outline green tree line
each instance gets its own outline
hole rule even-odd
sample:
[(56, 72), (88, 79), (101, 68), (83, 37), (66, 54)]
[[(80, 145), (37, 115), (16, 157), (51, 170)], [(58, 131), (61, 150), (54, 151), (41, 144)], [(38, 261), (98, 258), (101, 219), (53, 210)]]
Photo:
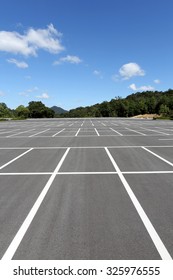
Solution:
[(139, 92), (130, 95), (125, 98), (118, 96), (114, 98), (109, 101), (105, 101), (91, 106), (83, 107), (79, 107), (62, 114), (56, 114), (52, 109), (47, 107), (40, 101), (37, 102), (33, 101), (29, 102), (28, 106), (26, 107), (22, 105), (18, 106), (15, 110), (11, 110), (5, 103), (0, 103), (0, 118), (42, 118), (65, 117), (73, 118), (78, 117), (131, 117), (136, 115), (145, 114), (157, 114), (163, 117), (173, 119), (173, 90), (170, 89), (164, 92), (160, 91), (151, 91)]
[(26, 107), (22, 105), (19, 106), (14, 110), (9, 109), (5, 103), (0, 103), (0, 118), (15, 118), (19, 119), (34, 118), (52, 118), (55, 116), (55, 112), (51, 109), (45, 106), (41, 101), (35, 102), (36, 101), (33, 101), (29, 102), (29, 103), (27, 107)]
[(60, 115), (66, 117), (131, 117), (136, 115), (145, 114), (157, 114), (163, 117), (173, 117), (173, 90), (169, 89), (168, 91), (162, 92), (157, 91), (153, 92), (154, 91), (139, 92), (130, 95), (125, 98), (122, 98), (118, 96), (110, 101), (105, 101), (99, 104), (96, 104), (92, 106), (83, 107), (79, 107), (71, 110), (67, 113)]

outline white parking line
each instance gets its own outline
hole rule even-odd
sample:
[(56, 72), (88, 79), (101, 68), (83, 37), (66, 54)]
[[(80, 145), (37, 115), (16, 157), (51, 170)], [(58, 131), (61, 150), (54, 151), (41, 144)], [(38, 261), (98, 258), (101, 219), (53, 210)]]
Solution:
[(146, 136), (146, 134), (140, 132), (132, 129), (126, 128), (124, 128), (130, 131), (132, 131), (141, 135)]
[(29, 172), (17, 173), (19, 172), (13, 173), (9, 173), (5, 172), (7, 173), (0, 173), (0, 176), (19, 176), (26, 175), (24, 176), (28, 175), (26, 176), (32, 175), (30, 176), (37, 175), (50, 175), (54, 173), (52, 172)]
[(118, 124), (112, 123), (110, 124), (117, 126), (118, 126)]
[(46, 184), (29, 213), (18, 231), (8, 248), (2, 258), (2, 260), (6, 260), (7, 261), (12, 259), (25, 234), (28, 229), (38, 210), (45, 197), (53, 182), (65, 159), (70, 149), (69, 147), (65, 152), (57, 166)]
[(10, 133), (21, 129), (14, 129), (16, 130), (6, 131), (0, 132), (0, 134)]
[(51, 136), (54, 137), (59, 134), (63, 131), (65, 130), (65, 128), (61, 130), (53, 135)]
[(147, 129), (143, 127), (141, 127), (143, 130), (156, 132), (161, 134), (168, 135), (170, 134), (167, 134), (167, 133), (156, 130), (151, 129)]
[(40, 134), (45, 132), (49, 130), (51, 130), (49, 129), (51, 128), (47, 129), (43, 131), (39, 132), (29, 136), (29, 137), (33, 137)]
[(111, 128), (109, 129), (117, 133), (118, 135), (122, 136), (124, 135), (115, 130)]
[(164, 141), (172, 141), (173, 139), (169, 138), (171, 139), (159, 139), (157, 140)]
[(113, 174), (117, 174), (117, 173), (116, 171), (104, 172), (93, 172), (95, 171), (91, 172), (90, 171), (88, 172), (84, 172), (80, 171), (82, 172), (58, 172), (58, 175), (107, 175), (105, 174), (109, 175)]
[(148, 152), (152, 154), (156, 157), (160, 159), (170, 165), (173, 166), (173, 162), (172, 164), (171, 162), (167, 160), (155, 153), (145, 147), (140, 147), (142, 148)]
[(121, 173), (124, 174), (136, 174), (134, 175), (143, 174), (173, 174), (173, 171), (125, 171)]
[(23, 134), (34, 130), (36, 129), (30, 129), (30, 130), (19, 132), (5, 137), (8, 138), (19, 135), (19, 134)]
[(173, 131), (173, 129), (171, 128), (166, 128), (158, 127), (154, 127), (162, 130), (171, 131)]
[[(83, 171), (79, 172), (70, 172), (66, 171), (68, 172), (58, 172), (57, 175), (110, 175), (119, 174), (115, 171), (108, 171), (104, 172), (104, 171), (99, 172), (91, 171), (87, 172)], [(14, 172), (16, 173), (10, 172), (2, 172), (1, 171), (0, 176), (21, 176), (25, 175), (29, 176), (38, 175), (51, 175), (54, 173), (52, 172)], [(133, 175), (158, 174), (173, 174), (173, 171), (122, 171), (122, 174), (127, 175)]]
[(64, 123), (60, 123), (62, 124), (57, 125), (57, 127), (60, 126), (64, 125)]
[(76, 137), (78, 135), (81, 129), (82, 128), (79, 128), (75, 135)]
[(34, 149), (32, 148), (30, 148), (30, 149), (26, 151), (20, 155), (8, 162), (0, 167), (0, 170), (7, 166), (13, 162), (20, 158), (31, 151), (32, 150)]
[(172, 260), (172, 258), (166, 248), (155, 229), (152, 224), (141, 205), (136, 197), (121, 171), (115, 161), (108, 149), (109, 148), (105, 147), (105, 150), (113, 165), (118, 174), (118, 175), (124, 186), (128, 194), (142, 221), (152, 240), (158, 252), (163, 260)]
[(101, 136), (100, 135), (96, 128), (95, 127), (95, 131), (97, 135), (97, 136)]
[[(33, 146), (27, 147), (27, 146), (25, 147), (0, 147), (0, 150), (23, 150), (30, 149), (30, 148), (38, 150), (47, 149), (66, 149), (69, 147), (65, 146)], [(72, 146), (69, 148), (74, 149), (102, 149), (106, 147), (104, 146)], [(136, 148), (138, 149), (143, 147), (144, 146), (138, 145), (125, 146), (127, 145), (123, 146), (107, 146), (107, 148), (120, 149)], [(146, 148), (173, 148), (173, 145), (167, 145), (169, 146), (161, 145), (148, 145), (144, 147)]]

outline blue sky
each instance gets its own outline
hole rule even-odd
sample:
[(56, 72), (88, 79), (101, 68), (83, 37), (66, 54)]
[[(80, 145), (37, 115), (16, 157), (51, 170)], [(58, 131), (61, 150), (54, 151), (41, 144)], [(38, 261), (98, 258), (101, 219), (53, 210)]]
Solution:
[(137, 91), (154, 90), (166, 90), (173, 87), (173, 19), (172, 15), (173, 5), (173, 0), (62, 0), (0, 0), (0, 102), (5, 102), (9, 108), (15, 108), (22, 104), (27, 106), (30, 101), (41, 101), (48, 107), (56, 105), (68, 110), (72, 108), (91, 105), (120, 96), (124, 97)]

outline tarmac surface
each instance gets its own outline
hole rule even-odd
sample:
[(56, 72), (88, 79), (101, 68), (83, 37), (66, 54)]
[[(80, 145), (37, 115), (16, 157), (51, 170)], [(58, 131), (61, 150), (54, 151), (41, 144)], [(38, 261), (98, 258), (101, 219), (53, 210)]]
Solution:
[(173, 121), (128, 119), (122, 118), (96, 118), (94, 119), (38, 119), (22, 121), (12, 121), (0, 122), (0, 256), (2, 260), (16, 259), (21, 260), (79, 260), (158, 260), (162, 259), (167, 260), (173, 258)]

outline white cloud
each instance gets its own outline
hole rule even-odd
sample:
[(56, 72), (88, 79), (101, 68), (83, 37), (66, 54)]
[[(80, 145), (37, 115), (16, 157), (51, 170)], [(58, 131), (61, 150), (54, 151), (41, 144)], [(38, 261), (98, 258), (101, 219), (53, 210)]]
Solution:
[(96, 70), (94, 70), (93, 73), (94, 75), (98, 76), (102, 73), (100, 71)]
[(156, 79), (155, 78), (154, 83), (159, 84), (162, 82), (158, 79)]
[(135, 91), (137, 90), (137, 88), (135, 84), (134, 83), (130, 85), (129, 88)]
[(29, 94), (26, 92), (22, 92), (18, 93), (20, 96), (29, 97)]
[(127, 63), (129, 64), (124, 64), (119, 70), (119, 72), (120, 76), (124, 79), (122, 80), (127, 80), (135, 76), (143, 76), (145, 75), (145, 71), (142, 69), (141, 68), (137, 63)]
[(95, 70), (94, 69), (93, 74), (101, 79), (103, 79), (103, 75), (102, 75), (101, 71), (97, 70)]
[(155, 89), (155, 88), (149, 85), (150, 86), (142, 86), (139, 88), (138, 89), (138, 90), (143, 91), (154, 91)]
[(58, 53), (64, 50), (64, 48), (61, 44), (61, 38), (62, 34), (57, 31), (54, 27), (53, 24), (47, 25), (47, 29), (35, 29), (31, 28), (24, 34), (19, 34), (18, 32), (0, 31), (0, 51), (9, 52), (15, 54), (20, 54), (25, 56), (29, 56), (31, 55), (36, 56), (39, 49), (42, 49), (51, 53)]
[(23, 61), (19, 61), (15, 59), (11, 58), (12, 59), (7, 59), (7, 62), (14, 64), (19, 68), (23, 68), (22, 69), (28, 68), (28, 64)]
[(119, 80), (119, 75), (115, 74), (113, 75), (111, 76), (113, 77), (111, 77), (114, 82), (118, 82)]
[(64, 57), (63, 57), (59, 59), (60, 60), (54, 62), (53, 64), (55, 65), (59, 65), (63, 63), (65, 63), (78, 64), (82, 62), (82, 60), (77, 56), (66, 55), (68, 56)]
[(50, 96), (46, 93), (42, 93), (41, 95), (35, 97), (42, 99), (48, 99), (49, 97)]
[(35, 87), (28, 89), (27, 92), (31, 93), (39, 90), (39, 89), (36, 85)]
[(0, 90), (0, 97), (4, 96), (6, 94), (4, 92)]
[(19, 33), (15, 32), (0, 31), (0, 51), (9, 52), (15, 54), (21, 54), (26, 56), (31, 55), (36, 55), (36, 52), (33, 46), (29, 45), (26, 39), (26, 36), (24, 35), (20, 35)]
[(155, 89), (155, 88), (149, 85), (150, 86), (145, 86), (137, 87), (134, 83), (132, 84), (128, 87), (134, 91), (154, 91)]
[(29, 97), (29, 93), (33, 93), (39, 90), (40, 89), (36, 86), (32, 88), (30, 88), (24, 91), (19, 93), (19, 95), (27, 97)]

